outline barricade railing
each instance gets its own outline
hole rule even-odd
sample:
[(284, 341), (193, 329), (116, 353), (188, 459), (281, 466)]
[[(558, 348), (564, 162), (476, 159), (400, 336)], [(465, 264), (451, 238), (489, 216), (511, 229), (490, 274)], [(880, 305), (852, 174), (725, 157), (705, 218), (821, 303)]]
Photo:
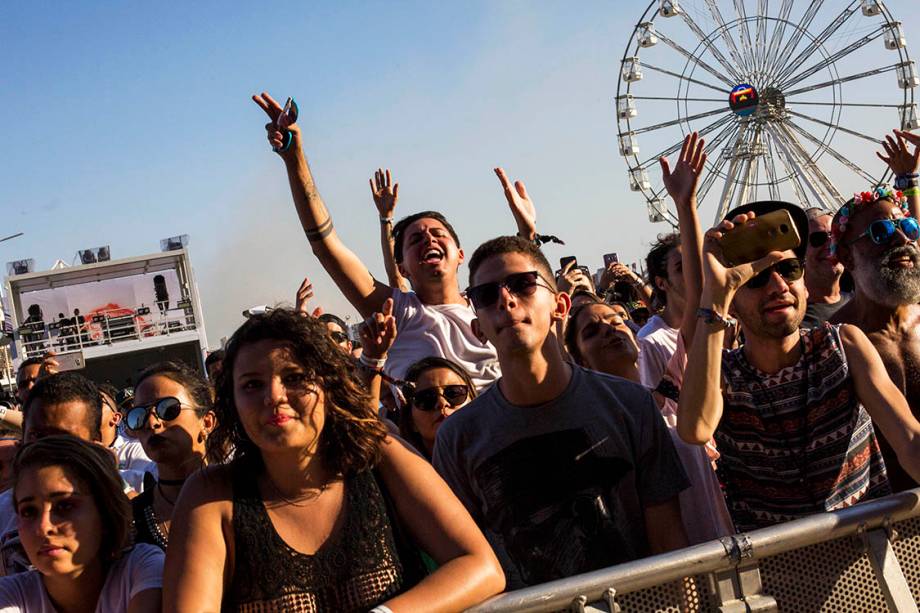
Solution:
[(578, 611), (640, 612), (717, 611), (727, 613), (743, 612), (878, 611), (916, 612), (920, 594), (920, 488), (828, 513), (824, 513), (750, 532), (739, 534), (687, 548), (499, 595), (472, 609), (470, 613)]
[(83, 350), (88, 347), (106, 345), (125, 340), (136, 340), (172, 334), (196, 329), (196, 322), (190, 300), (183, 300), (173, 309), (160, 309), (143, 305), (133, 308), (120, 308), (110, 311), (98, 311), (79, 318), (83, 320), (78, 322), (76, 317), (47, 322), (24, 322), (16, 333), (21, 342), (26, 357), (39, 356), (50, 350), (60, 353)]

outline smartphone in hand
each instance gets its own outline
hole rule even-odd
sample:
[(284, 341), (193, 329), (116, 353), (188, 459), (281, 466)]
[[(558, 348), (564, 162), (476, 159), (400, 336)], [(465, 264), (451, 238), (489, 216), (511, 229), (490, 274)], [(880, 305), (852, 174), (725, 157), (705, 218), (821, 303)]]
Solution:
[(575, 256), (565, 256), (560, 258), (560, 271), (564, 271), (570, 263), (574, 262), (573, 267), (577, 266), (577, 260)]
[(85, 365), (85, 360), (82, 351), (78, 352), (73, 352), (55, 355), (54, 360), (58, 363), (57, 372), (61, 372), (84, 369)]
[(758, 260), (773, 251), (782, 251), (794, 249), (800, 245), (801, 239), (790, 213), (783, 208), (757, 217), (724, 233), (721, 242), (723, 255), (730, 265), (737, 265)]
[(612, 263), (618, 263), (618, 257), (617, 253), (613, 252), (614, 253), (608, 253), (603, 256), (604, 266), (605, 269), (609, 267)]

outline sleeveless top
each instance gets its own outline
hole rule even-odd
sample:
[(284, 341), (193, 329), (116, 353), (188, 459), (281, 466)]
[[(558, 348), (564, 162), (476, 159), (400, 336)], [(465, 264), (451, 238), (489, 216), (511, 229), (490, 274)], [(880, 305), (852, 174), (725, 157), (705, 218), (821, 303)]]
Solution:
[(223, 611), (257, 612), (294, 611), (309, 613), (323, 611), (366, 611), (406, 589), (409, 583), (400, 556), (385, 497), (372, 471), (366, 471), (346, 479), (342, 512), (346, 513), (343, 528), (331, 537), (312, 556), (298, 552), (285, 543), (272, 525), (257, 486), (258, 472), (251, 461), (233, 462), (233, 528), (235, 544), (235, 569), (222, 607)]
[(890, 489), (884, 463), (871, 419), (857, 398), (838, 327), (826, 324), (817, 328), (800, 330), (802, 355), (796, 364), (771, 375), (758, 370), (747, 361), (742, 348), (723, 352), (722, 365), (724, 412), (714, 436), (720, 455), (717, 470), (736, 529), (742, 532), (816, 513), (847, 507), (860, 501), (890, 494)]

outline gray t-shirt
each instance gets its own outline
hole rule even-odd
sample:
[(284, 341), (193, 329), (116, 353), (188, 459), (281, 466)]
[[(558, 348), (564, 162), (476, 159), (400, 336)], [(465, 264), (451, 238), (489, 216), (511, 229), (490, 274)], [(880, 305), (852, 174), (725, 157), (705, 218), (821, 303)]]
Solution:
[(508, 404), (496, 384), (443, 423), (437, 436), (432, 462), (489, 539), (504, 568), (511, 589), (565, 577), (649, 555), (642, 507), (668, 501), (690, 486), (660, 412), (648, 390), (638, 384), (575, 366), (569, 385), (560, 397), (541, 406), (521, 407)]

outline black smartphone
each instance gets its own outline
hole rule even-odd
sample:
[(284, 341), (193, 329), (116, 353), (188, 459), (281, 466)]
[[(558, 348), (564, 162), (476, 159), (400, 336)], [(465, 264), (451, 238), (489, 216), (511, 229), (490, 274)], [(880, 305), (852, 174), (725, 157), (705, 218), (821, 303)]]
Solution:
[(607, 268), (613, 263), (617, 263), (619, 261), (618, 258), (617, 253), (613, 252), (613, 253), (604, 254), (603, 259), (604, 263), (604, 267)]
[(560, 270), (564, 271), (569, 264), (575, 262), (572, 267), (577, 266), (577, 260), (575, 256), (565, 256), (560, 258)]

